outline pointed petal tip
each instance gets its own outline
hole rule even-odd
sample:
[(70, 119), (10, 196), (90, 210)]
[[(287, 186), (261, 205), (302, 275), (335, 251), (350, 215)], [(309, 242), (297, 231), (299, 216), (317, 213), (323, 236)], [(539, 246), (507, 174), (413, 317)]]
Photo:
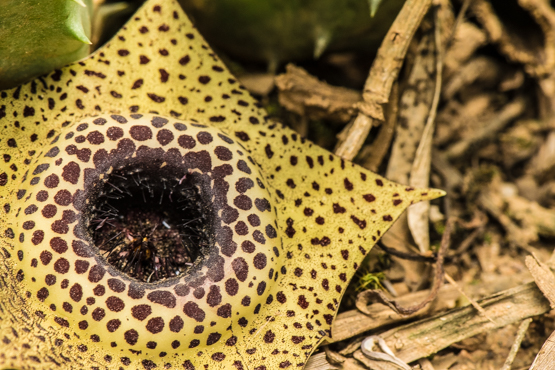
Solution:
[(428, 189), (415, 189), (414, 192), (415, 193), (414, 200), (416, 202), (436, 199), (442, 197), (446, 195), (446, 191), (439, 189), (435, 189), (432, 188)]
[(447, 194), (444, 190), (431, 188), (419, 188), (405, 187), (405, 196), (410, 202), (410, 204), (415, 204), (424, 201), (428, 201), (443, 197)]

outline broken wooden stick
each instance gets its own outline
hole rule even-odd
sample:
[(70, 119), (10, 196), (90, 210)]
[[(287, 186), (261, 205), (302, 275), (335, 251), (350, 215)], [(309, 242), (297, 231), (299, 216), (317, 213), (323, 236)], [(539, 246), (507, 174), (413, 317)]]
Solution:
[[(532, 282), (501, 292), (497, 293), (478, 301), (479, 305), (485, 309), (487, 317), (481, 314), (472, 306), (468, 306), (452, 310), (446, 313), (427, 318), (386, 331), (380, 335), (394, 351), (396, 356), (407, 363), (429, 356), (455, 343), (478, 334), (496, 329), (532, 317), (541, 315), (551, 310), (550, 304), (536, 284)], [(325, 367), (322, 361), (326, 354), (315, 354), (308, 362), (305, 370), (320, 370), (333, 368), (333, 366)], [(554, 341), (545, 343), (554, 348)], [(318, 363), (317, 367), (313, 367), (312, 363)], [(493, 319), (494, 323), (487, 318)]]

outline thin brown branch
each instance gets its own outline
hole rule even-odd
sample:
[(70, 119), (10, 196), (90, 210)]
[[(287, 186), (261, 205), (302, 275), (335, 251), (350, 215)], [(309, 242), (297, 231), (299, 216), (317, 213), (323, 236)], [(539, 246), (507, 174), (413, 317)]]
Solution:
[(455, 37), (455, 35), (457, 31), (458, 26), (462, 23), (465, 15), (472, 0), (464, 0), (460, 10), (454, 23), (452, 31), (447, 41), (447, 45), (446, 45), (445, 49), (448, 49), (451, 45), (451, 44)]
[(285, 73), (275, 77), (275, 82), (278, 89), (279, 103), (288, 110), (313, 120), (325, 119), (345, 123), (352, 119), (356, 113), (355, 104), (361, 100), (361, 94), (356, 91), (342, 87), (332, 86), (324, 82), (320, 81), (305, 70), (292, 64), (287, 64)]
[(495, 324), (495, 323), (492, 318), (488, 317), (484, 309), (473, 299), (467, 295), (464, 291), (449, 274), (445, 274), (445, 279), (451, 284), (457, 288), (458, 290), (470, 303), (479, 313), (485, 316), (489, 320), (493, 323)]
[(491, 122), (484, 124), (483, 128), (472, 135), (460, 141), (448, 148), (446, 154), (448, 159), (459, 159), (474, 151), (484, 144), (493, 139), (497, 136), (498, 132), (505, 128), (510, 123), (524, 112), (526, 107), (526, 100), (522, 97), (518, 97), (511, 102), (504, 106), (504, 107)]
[(388, 344), (396, 349), (396, 356), (409, 363), (420, 358), (427, 357), (454, 343), (481, 333), (490, 331), (522, 320), (531, 317), (544, 314), (550, 310), (549, 303), (534, 283), (529, 283), (503, 292), (497, 293), (487, 298), (478, 301), (479, 305), (485, 309), (487, 316), (494, 319), (494, 324), (472, 306), (456, 309), (442, 315), (424, 319), (420, 321), (395, 328), (381, 334)]
[(405, 307), (396, 300), (392, 300), (387, 297), (379, 290), (369, 290), (359, 293), (356, 304), (359, 309), (364, 312), (367, 302), (371, 300), (375, 300), (390, 307), (394, 312), (400, 315), (411, 315), (425, 307), (436, 298), (438, 292), (441, 287), (443, 281), (444, 273), (443, 267), (445, 254), (450, 243), (450, 238), (453, 220), (448, 220), (446, 225), (437, 257), (434, 281), (432, 289), (427, 297), (419, 303), (413, 306)]
[[(367, 306), (364, 313), (357, 309), (355, 309), (340, 313), (337, 317), (332, 326), (332, 337), (325, 340), (324, 344), (339, 342), (370, 330), (378, 330), (383, 327), (389, 327), (400, 324), (405, 321), (428, 316), (453, 308), (460, 294), (452, 285), (445, 285), (440, 288), (437, 300), (422, 310), (410, 316), (404, 316), (393, 313), (389, 308), (383, 305), (373, 303)], [(407, 304), (424, 299), (430, 292), (425, 290), (420, 292), (409, 293), (397, 299), (400, 304)]]
[(398, 305), (396, 305), (397, 310), (402, 314), (408, 315), (418, 311), (434, 300), (443, 282), (444, 272), (443, 266), (445, 254), (450, 244), (451, 231), (453, 222), (450, 218), (446, 224), (445, 229), (443, 234), (436, 264), (435, 274), (433, 287), (428, 297), (418, 304), (412, 306), (406, 307), (401, 307)]
[(432, 262), (430, 263), (436, 262), (437, 258), (434, 256), (427, 256), (415, 253), (408, 253), (396, 250), (396, 249), (385, 246), (383, 243), (379, 242), (377, 244), (378, 247), (388, 254), (405, 260), (425, 262)]
[(364, 167), (372, 171), (377, 172), (383, 160), (388, 152), (396, 130), (396, 125), (398, 120), (399, 102), (399, 94), (398, 83), (395, 83), (392, 89), (391, 100), (387, 108), (386, 121), (380, 128), (379, 132), (372, 144), (364, 147), (361, 152), (361, 155)]
[(530, 317), (521, 323), (518, 329), (515, 339), (508, 356), (501, 370), (510, 370), (513, 362), (519, 349), (530, 324), (533, 321)]
[[(427, 357), (457, 342), (484, 332), (490, 332), (495, 329), (532, 317), (544, 314), (551, 310), (549, 302), (538, 288), (535, 283), (528, 283), (502, 292), (496, 293), (486, 298), (479, 300), (478, 304), (485, 309), (487, 316), (493, 318), (493, 323), (471, 306), (455, 309), (440, 315), (430, 317), (411, 323), (396, 327), (380, 335), (394, 351), (397, 357), (408, 363)], [(545, 343), (532, 366), (533, 370), (544, 369), (552, 369), (555, 347), (555, 332)], [(310, 363), (305, 366), (305, 370), (328, 369), (328, 367), (316, 367), (312, 365), (325, 358), (325, 353), (312, 356)]]
[(387, 103), (390, 95), (392, 86), (398, 75), (411, 41), (423, 18), (431, 5), (432, 0), (407, 0), (383, 41), (379, 49), (365, 84), (363, 95), (363, 102), (358, 104), (359, 112), (353, 124), (348, 127), (347, 132), (343, 132), (345, 139), (338, 143), (335, 152), (338, 156), (350, 160), (354, 158), (362, 146), (374, 122), (385, 120), (382, 105)]

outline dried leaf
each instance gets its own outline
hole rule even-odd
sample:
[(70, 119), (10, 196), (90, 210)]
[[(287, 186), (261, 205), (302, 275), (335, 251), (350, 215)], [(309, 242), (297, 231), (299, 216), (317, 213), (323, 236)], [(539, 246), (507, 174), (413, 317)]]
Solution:
[[(411, 172), (410, 185), (418, 187), (423, 183), (427, 187), (429, 183), (429, 178), (431, 167), (431, 162), (432, 142), (434, 127), (434, 122), (428, 122), (423, 133), (422, 139), (418, 148)], [(407, 213), (408, 225), (412, 235), (421, 252), (424, 253), (429, 250), (429, 212), (430, 206), (429, 202), (421, 202), (410, 208)]]
[(526, 265), (530, 271), (538, 287), (549, 301), (552, 308), (555, 307), (555, 278), (553, 274), (550, 270), (548, 266), (542, 263), (535, 258), (531, 256), (527, 256), (525, 260)]

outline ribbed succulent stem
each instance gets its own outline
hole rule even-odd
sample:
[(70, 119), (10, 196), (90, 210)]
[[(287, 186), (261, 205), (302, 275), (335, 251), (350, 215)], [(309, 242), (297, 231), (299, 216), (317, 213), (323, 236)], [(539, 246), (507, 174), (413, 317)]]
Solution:
[(6, 0), (2, 2), (0, 14), (0, 76), (0, 90), (10, 88), (70, 63), (83, 58), (89, 54), (90, 44), (92, 9), (92, 0), (62, 0), (58, 1), (18, 0)]

